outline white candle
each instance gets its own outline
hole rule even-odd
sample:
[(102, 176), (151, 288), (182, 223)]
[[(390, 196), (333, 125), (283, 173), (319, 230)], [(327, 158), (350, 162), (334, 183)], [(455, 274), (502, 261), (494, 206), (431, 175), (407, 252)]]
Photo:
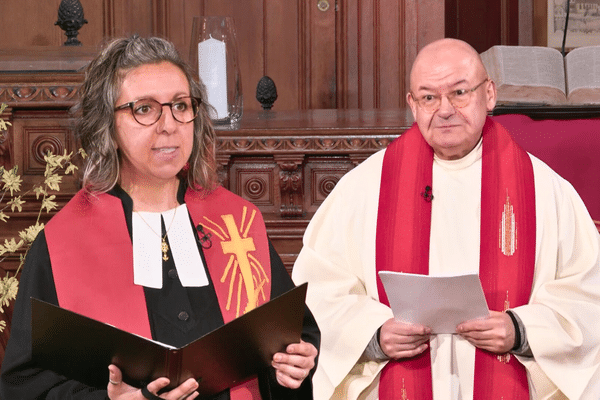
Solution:
[[(227, 87), (226, 50), (225, 42), (211, 38), (198, 44), (198, 56), (199, 76), (206, 87), (207, 91), (208, 103), (216, 109), (216, 119), (222, 119), (228, 117)], [(211, 118), (215, 118), (212, 114)]]

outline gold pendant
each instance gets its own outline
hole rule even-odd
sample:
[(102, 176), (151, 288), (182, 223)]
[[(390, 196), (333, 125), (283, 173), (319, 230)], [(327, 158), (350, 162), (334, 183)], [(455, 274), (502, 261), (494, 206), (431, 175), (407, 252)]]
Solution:
[(167, 255), (167, 253), (169, 249), (169, 247), (165, 240), (165, 238), (162, 239), (161, 249), (163, 253), (163, 260), (168, 262), (169, 258)]

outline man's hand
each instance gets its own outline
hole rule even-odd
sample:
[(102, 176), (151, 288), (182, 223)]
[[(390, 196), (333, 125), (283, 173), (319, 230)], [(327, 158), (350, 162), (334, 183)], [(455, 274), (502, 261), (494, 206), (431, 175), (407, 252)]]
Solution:
[[(107, 386), (107, 391), (108, 397), (112, 400), (148, 400), (142, 393), (141, 390), (126, 384), (122, 380), (122, 373), (119, 368), (112, 364), (109, 367), (109, 382)], [(164, 393), (157, 397), (162, 399), (173, 400), (185, 399), (190, 400), (194, 399), (198, 396), (198, 392), (194, 391), (198, 388), (198, 383), (192, 377), (176, 388)], [(150, 393), (154, 395), (169, 384), (169, 379), (165, 377), (161, 377), (149, 383), (146, 388)]]
[(276, 371), (276, 378), (279, 384), (285, 387), (293, 389), (299, 388), (305, 378), (309, 375), (310, 371), (315, 365), (315, 358), (318, 352), (313, 344), (302, 341), (301, 342), (288, 345), (286, 349), (286, 353), (278, 353), (274, 354), (272, 364)]
[(391, 318), (381, 326), (379, 341), (382, 351), (389, 357), (393, 359), (398, 359), (414, 357), (427, 349), (431, 331), (431, 329), (422, 325), (404, 323)]
[(505, 312), (490, 311), (490, 315), (485, 319), (472, 320), (461, 323), (457, 327), (457, 333), (478, 348), (499, 354), (503, 354), (509, 352), (513, 347), (515, 343), (515, 332), (513, 323), (510, 317)]

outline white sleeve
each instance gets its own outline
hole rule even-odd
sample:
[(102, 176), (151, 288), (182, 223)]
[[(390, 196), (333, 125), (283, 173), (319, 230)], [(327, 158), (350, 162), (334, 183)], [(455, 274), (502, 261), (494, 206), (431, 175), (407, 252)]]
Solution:
[(600, 330), (597, 325), (600, 320), (600, 236), (584, 204), (572, 186), (540, 161), (532, 157), (535, 175), (537, 232), (536, 265), (532, 294), (529, 304), (514, 309), (525, 326), (530, 347), (534, 355), (533, 359), (518, 358), (529, 370), (531, 383), (539, 396), (559, 390), (570, 399), (597, 399), (600, 392)]
[(371, 383), (385, 363), (359, 361), (373, 335), (384, 322), (393, 316), (390, 309), (378, 301), (375, 279), (375, 232), (383, 151), (379, 152), (348, 173), (341, 179), (313, 217), (304, 235), (303, 247), (293, 269), (292, 277), (296, 284), (308, 282), (307, 304), (313, 313), (321, 330), (321, 345), (318, 368), (313, 379), (315, 400), (329, 399), (336, 388), (344, 381), (344, 398), (351, 399)]

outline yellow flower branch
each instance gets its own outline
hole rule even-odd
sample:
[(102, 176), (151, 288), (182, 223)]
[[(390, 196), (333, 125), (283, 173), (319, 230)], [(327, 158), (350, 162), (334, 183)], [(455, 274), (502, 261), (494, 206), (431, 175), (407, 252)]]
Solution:
[[(74, 174), (78, 167), (73, 163), (73, 153), (65, 152), (61, 155), (56, 155), (49, 153), (44, 156), (46, 164), (43, 181), (24, 193), (20, 194), (22, 181), (17, 166), (7, 169), (0, 165), (0, 183), (2, 187), (0, 191), (0, 221), (7, 223), (10, 216), (5, 213), (9, 207), (11, 212), (21, 212), (25, 203), (24, 197), (31, 192), (35, 193), (36, 200), (41, 200), (36, 223), (17, 233), (15, 237), (5, 240), (3, 244), (0, 243), (0, 262), (4, 261), (8, 255), (19, 252), (26, 253), (40, 231), (44, 228), (44, 224), (39, 221), (43, 210), (48, 213), (58, 208), (58, 203), (55, 202), (56, 196), (50, 191), (59, 191), (63, 175)], [(12, 277), (8, 271), (6, 276), (0, 279), (0, 313), (4, 313), (4, 307), (8, 307), (11, 301), (15, 299), (18, 289), (18, 281), (16, 277), (24, 264), (25, 256), (21, 254), (18, 268)], [(10, 123), (4, 121), (0, 116), (0, 131), (6, 131)], [(6, 325), (5, 321), (0, 321), (0, 332), (2, 332)], [(83, 159), (87, 156), (81, 148), (78, 153)], [(4, 110), (7, 104), (1, 104), (0, 109), (0, 115)]]

